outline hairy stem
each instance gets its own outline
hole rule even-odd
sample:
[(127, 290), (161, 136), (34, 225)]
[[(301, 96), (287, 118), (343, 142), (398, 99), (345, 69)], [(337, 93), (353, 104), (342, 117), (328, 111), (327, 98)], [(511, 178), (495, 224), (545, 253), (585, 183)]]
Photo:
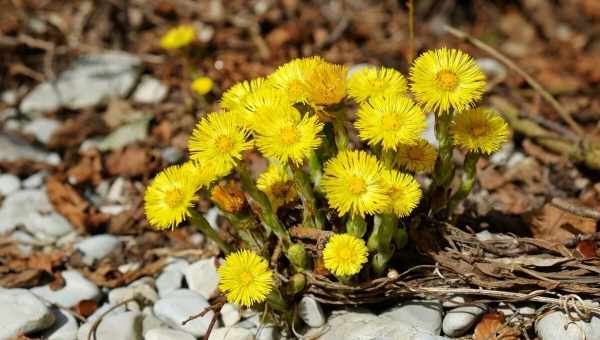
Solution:
[(352, 216), (347, 220), (346, 225), (346, 232), (358, 238), (362, 238), (365, 235), (367, 227), (366, 222), (364, 218), (359, 216)]
[(230, 245), (226, 244), (224, 240), (220, 237), (216, 230), (213, 229), (205, 218), (204, 216), (193, 210), (190, 210), (191, 216), (191, 220), (194, 225), (200, 231), (207, 237), (216, 243), (221, 250), (226, 254), (230, 253), (232, 249), (231, 249)]
[(463, 166), (464, 172), (461, 184), (457, 191), (451, 196), (448, 206), (448, 211), (451, 215), (461, 201), (467, 197), (471, 191), (474, 185), (476, 172), (476, 166), (477, 162), (480, 157), (480, 153), (474, 152), (470, 152), (466, 155)]
[(324, 229), (324, 219), (318, 208), (317, 202), (314, 194), (313, 187), (307, 174), (299, 167), (290, 167), (293, 174), (296, 189), (302, 201), (304, 208), (304, 219), (303, 224), (308, 227), (314, 227), (318, 229)]

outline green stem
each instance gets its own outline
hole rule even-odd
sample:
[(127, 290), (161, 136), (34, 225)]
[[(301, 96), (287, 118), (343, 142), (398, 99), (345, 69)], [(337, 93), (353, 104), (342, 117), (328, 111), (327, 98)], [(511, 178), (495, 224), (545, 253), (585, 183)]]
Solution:
[(318, 208), (312, 185), (308, 176), (301, 168), (292, 166), (290, 169), (294, 178), (296, 189), (302, 201), (304, 208), (304, 219), (303, 223), (305, 227), (313, 227), (319, 229), (324, 229), (324, 219)]
[(255, 220), (252, 216), (247, 213), (237, 213), (233, 214), (226, 212), (221, 209), (223, 214), (232, 225), (233, 225), (241, 239), (248, 244), (253, 251), (260, 254), (265, 252), (264, 240), (259, 237), (263, 235), (256, 236), (252, 231), (256, 228)]
[[(369, 240), (370, 249), (376, 251), (375, 255), (372, 259), (373, 268), (377, 274), (382, 274), (387, 267), (387, 262), (389, 261), (393, 254), (394, 249), (392, 245), (392, 240), (396, 231), (398, 219), (394, 214), (382, 214), (379, 219), (379, 224), (372, 234)], [(376, 249), (371, 249), (373, 247)]]
[(190, 209), (191, 219), (192, 222), (196, 227), (199, 230), (207, 237), (216, 243), (222, 251), (226, 254), (230, 253), (232, 249), (231, 249), (230, 245), (226, 244), (221, 238), (217, 232), (217, 231), (212, 228), (207, 221), (204, 216), (195, 211)]
[(352, 216), (347, 220), (346, 225), (346, 232), (358, 238), (362, 238), (365, 235), (366, 231), (366, 222), (364, 218), (359, 216)]
[(438, 141), (438, 155), (433, 174), (433, 182), (430, 189), (431, 205), (431, 211), (435, 213), (446, 207), (448, 200), (448, 190), (454, 177), (453, 150), (454, 146), (452, 137), (449, 131), (453, 115), (449, 112), (444, 113), (436, 113), (435, 128), (435, 134)]
[(339, 152), (347, 150), (349, 142), (348, 134), (344, 125), (345, 119), (345, 111), (337, 111), (335, 114), (335, 118), (333, 122), (335, 139), (336, 146)]
[(258, 206), (258, 210), (257, 213), (264, 226), (269, 232), (273, 232), (279, 239), (283, 240), (285, 245), (289, 244), (290, 238), (288, 233), (279, 220), (272, 208), (268, 198), (264, 193), (257, 188), (248, 171), (241, 163), (238, 167), (238, 171), (243, 189)]
[(382, 148), (380, 157), (383, 164), (385, 168), (392, 169), (394, 164), (394, 159), (396, 154), (393, 149), (387, 150), (386, 150)]
[(320, 190), (320, 183), (322, 176), (322, 164), (317, 153), (313, 150), (310, 154), (308, 162), (311, 179), (314, 184), (315, 190)]
[(464, 172), (461, 184), (458, 189), (450, 199), (448, 206), (448, 213), (452, 214), (460, 202), (466, 198), (469, 194), (474, 186), (476, 171), (476, 166), (477, 162), (480, 157), (480, 153), (474, 152), (476, 153), (470, 152), (466, 155), (463, 166)]

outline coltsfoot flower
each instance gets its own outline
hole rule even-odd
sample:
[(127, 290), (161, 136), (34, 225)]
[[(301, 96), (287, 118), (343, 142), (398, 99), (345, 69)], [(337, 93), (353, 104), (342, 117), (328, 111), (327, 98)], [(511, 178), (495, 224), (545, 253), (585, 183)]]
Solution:
[(442, 48), (426, 52), (416, 59), (410, 70), (411, 90), (417, 101), (421, 103), (426, 110), (444, 113), (452, 109), (459, 112), (469, 108), (482, 97), (486, 83), (485, 76), (476, 63), (470, 56), (459, 50)]
[(237, 83), (228, 89), (222, 96), (220, 103), (222, 110), (234, 111), (243, 109), (246, 103), (246, 99), (248, 95), (257, 91), (262, 88), (265, 83), (265, 78), (258, 78), (248, 81), (244, 81)]
[[(243, 107), (239, 111), (241, 117), (248, 128), (254, 129), (255, 124), (262, 125), (262, 119), (269, 118), (274, 116), (278, 112), (282, 110), (291, 109), (293, 104), (291, 98), (285, 93), (268, 86), (264, 86), (259, 89), (248, 94), (245, 98)], [(257, 117), (261, 117), (263, 118), (257, 120)]]
[(321, 144), (321, 139), (319, 135), (323, 127), (323, 123), (319, 122), (317, 117), (308, 115), (301, 116), (299, 112), (293, 107), (289, 106), (266, 115), (257, 116), (255, 119), (255, 140), (257, 147), (265, 156), (274, 158), (284, 164), (290, 162), (296, 165), (301, 165), (311, 152)]
[(298, 197), (297, 193), (294, 188), (292, 178), (290, 177), (282, 166), (275, 164), (271, 164), (258, 178), (256, 183), (258, 189), (264, 192), (270, 200), (273, 210), (277, 211), (277, 208), (287, 203), (295, 201)]
[(144, 210), (149, 223), (153, 227), (157, 229), (166, 229), (175, 227), (191, 215), (189, 211), (197, 197), (195, 191), (199, 189), (197, 179), (193, 173), (190, 173), (190, 167), (171, 166), (160, 172), (146, 189), (144, 196)]
[(376, 158), (364, 151), (345, 151), (340, 153), (334, 158), (328, 161), (324, 168), (324, 174), (321, 184), (331, 207), (336, 209), (340, 216), (349, 212), (351, 215), (364, 217), (367, 214), (381, 213), (387, 205), (388, 199), (385, 188), (382, 183), (381, 178), (382, 166)]
[(247, 130), (241, 126), (237, 115), (227, 112), (225, 113), (210, 113), (204, 118), (200, 120), (194, 129), (188, 143), (189, 150), (191, 159), (198, 161), (202, 164), (211, 164), (214, 168), (214, 172), (220, 175), (225, 175), (231, 170), (242, 157), (243, 152), (252, 148), (253, 144), (248, 140), (249, 134)]
[(417, 206), (422, 196), (422, 192), (418, 183), (413, 176), (399, 172), (395, 170), (385, 170), (382, 177), (389, 196), (387, 210), (392, 213), (400, 217), (408, 216)]
[(323, 258), (325, 267), (335, 275), (345, 277), (351, 276), (359, 273), (364, 263), (367, 263), (368, 250), (364, 240), (361, 239), (349, 234), (335, 234), (330, 238), (323, 251)]
[(508, 125), (502, 117), (496, 112), (492, 110), (483, 108), (475, 109), (464, 111), (454, 117), (450, 130), (456, 144), (467, 151), (488, 154), (495, 152), (507, 141), (510, 133)]
[(409, 98), (400, 96), (386, 97), (378, 96), (370, 99), (366, 102), (361, 104), (357, 113), (358, 118), (354, 125), (358, 130), (360, 138), (367, 141), (369, 145), (381, 144), (384, 150), (395, 150), (401, 144), (414, 144), (420, 139), (422, 134), (426, 127), (426, 118), (420, 107)]
[(193, 25), (181, 25), (176, 27), (169, 30), (161, 37), (160, 42), (161, 47), (165, 49), (176, 49), (187, 46), (192, 43), (195, 39), (197, 34), (196, 29)]
[(199, 95), (202, 96), (210, 92), (213, 88), (214, 84), (213, 80), (207, 77), (198, 77), (192, 82), (191, 87), (194, 92)]
[(307, 58), (295, 59), (277, 68), (275, 72), (268, 77), (269, 84), (274, 88), (279, 90), (297, 102), (307, 102), (309, 99), (309, 93), (305, 85), (309, 74), (315, 70), (317, 65), (325, 62), (321, 57), (308, 57)]
[(378, 96), (398, 96), (405, 95), (407, 91), (407, 81), (401, 73), (393, 69), (382, 67), (378, 68), (372, 67), (365, 67), (352, 74), (348, 82), (348, 95), (359, 103), (365, 102), (370, 98)]
[(308, 94), (309, 100), (314, 104), (327, 106), (339, 103), (346, 95), (347, 69), (345, 66), (333, 64), (326, 62), (316, 63), (314, 68), (305, 77), (304, 86)]
[(219, 290), (226, 295), (228, 302), (247, 307), (253, 306), (255, 304), (264, 302), (273, 288), (273, 274), (268, 268), (268, 264), (266, 260), (254, 253), (248, 250), (243, 250), (229, 254), (226, 258), (224, 263), (218, 268), (219, 280)]
[(437, 157), (437, 152), (434, 146), (430, 144), (424, 139), (420, 139), (415, 145), (400, 145), (398, 148), (396, 157), (397, 163), (408, 170), (416, 173), (419, 172), (428, 172), (432, 170), (435, 164)]

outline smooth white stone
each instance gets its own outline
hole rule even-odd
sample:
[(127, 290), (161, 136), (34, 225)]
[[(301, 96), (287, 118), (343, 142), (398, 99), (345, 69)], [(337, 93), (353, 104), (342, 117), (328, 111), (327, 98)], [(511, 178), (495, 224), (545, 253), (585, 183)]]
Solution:
[(40, 171), (30, 176), (23, 181), (23, 187), (27, 189), (36, 189), (42, 187), (46, 178), (49, 175), (44, 171)]
[(158, 290), (159, 296), (163, 297), (169, 293), (179, 289), (182, 287), (183, 275), (182, 271), (172, 270), (168, 270), (162, 272), (158, 277), (156, 281), (156, 286)]
[[(108, 295), (109, 303), (113, 305), (118, 304), (126, 300), (134, 298), (140, 298), (150, 302), (154, 302), (158, 300), (158, 295), (152, 286), (145, 284), (139, 284), (139, 285), (124, 287), (116, 288), (111, 290)], [(130, 310), (139, 311), (139, 305), (133, 301), (127, 304), (128, 309)]]
[(224, 327), (222, 328), (217, 328), (212, 331), (209, 337), (209, 340), (255, 340), (254, 334), (250, 330), (242, 328), (232, 327)]
[(153, 77), (149, 76), (143, 76), (141, 80), (132, 97), (134, 101), (139, 103), (146, 104), (152, 104), (159, 103), (165, 98), (167, 94), (169, 89), (166, 85), (162, 84), (159, 80)]
[(600, 319), (596, 316), (592, 317), (590, 321), (577, 321), (576, 315), (572, 315), (575, 317), (572, 321), (563, 311), (555, 311), (547, 314), (537, 321), (535, 325), (535, 331), (540, 340), (552, 340), (556, 339), (565, 340), (583, 340), (600, 339)]
[(192, 335), (184, 332), (166, 328), (155, 328), (145, 333), (144, 338), (146, 340), (195, 340), (196, 338)]
[[(124, 312), (119, 314), (108, 316), (103, 318), (96, 330), (96, 340), (142, 340), (142, 328), (143, 314), (139, 312)], [(77, 337), (78, 340), (87, 340), (93, 323), (88, 321), (79, 329)]]
[(206, 259), (195, 262), (185, 269), (184, 274), (189, 288), (199, 293), (208, 300), (217, 292), (219, 278), (215, 262), (215, 257), (211, 257)]
[(458, 337), (467, 333), (475, 324), (480, 318), (486, 310), (484, 306), (472, 305), (463, 306), (457, 307), (447, 312), (447, 313), (443, 320), (442, 327), (445, 335), (453, 337)]
[(63, 124), (59, 121), (43, 117), (39, 117), (25, 124), (23, 128), (23, 132), (35, 136), (37, 141), (43, 144), (47, 144), (50, 140), (55, 131)]
[(232, 326), (238, 323), (241, 319), (241, 315), (239, 307), (233, 304), (227, 303), (222, 307), (221, 312), (221, 318), (223, 322), (224, 326)]
[(96, 285), (82, 276), (79, 272), (71, 270), (61, 272), (65, 282), (65, 286), (57, 290), (53, 290), (47, 285), (45, 286), (32, 288), (31, 292), (41, 297), (46, 300), (56, 304), (61, 307), (69, 308), (76, 305), (83, 300), (96, 300), (100, 297), (101, 293)]
[(47, 340), (77, 340), (78, 323), (74, 316), (68, 312), (55, 308), (51, 310), (54, 314), (56, 320), (52, 327), (44, 332), (41, 338)]
[(214, 315), (214, 311), (209, 311), (205, 316), (197, 318), (183, 325), (182, 322), (204, 310), (209, 304), (207, 300), (201, 295), (194, 291), (186, 289), (180, 289), (169, 294), (157, 301), (153, 307), (154, 313), (158, 318), (172, 327), (189, 333), (195, 336), (200, 337), (204, 336), (208, 328), (210, 322)]
[(0, 195), (5, 196), (6, 196), (20, 189), (21, 183), (20, 179), (18, 177), (11, 174), (1, 174), (0, 177)]
[(89, 256), (96, 260), (102, 259), (118, 247), (122, 242), (116, 237), (112, 235), (106, 234), (102, 234), (87, 238), (75, 244), (75, 249), (81, 251), (85, 256)]
[(0, 339), (8, 339), (21, 334), (29, 334), (33, 332), (45, 329), (51, 326), (55, 320), (54, 314), (49, 309), (40, 299), (25, 289), (0, 289)]
[(323, 326), (325, 324), (326, 320), (324, 312), (319, 302), (313, 298), (309, 296), (304, 296), (301, 300), (298, 307), (299, 315), (302, 320), (309, 326), (315, 328)]
[(442, 328), (442, 314), (443, 310), (440, 302), (436, 300), (429, 301), (423, 300), (414, 300), (390, 309), (379, 316), (384, 317), (397, 321), (407, 323), (433, 335), (439, 335)]

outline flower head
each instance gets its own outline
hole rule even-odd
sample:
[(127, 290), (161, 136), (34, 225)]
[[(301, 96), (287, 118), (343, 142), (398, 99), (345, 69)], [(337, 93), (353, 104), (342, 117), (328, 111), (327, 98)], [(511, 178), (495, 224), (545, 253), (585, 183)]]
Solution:
[(410, 99), (406, 97), (395, 96), (389, 97), (378, 96), (370, 99), (361, 105), (357, 113), (358, 118), (355, 125), (358, 130), (360, 138), (368, 141), (368, 145), (382, 144), (383, 148), (387, 150), (391, 149), (395, 150), (401, 144), (413, 144), (417, 142), (422, 134), (426, 127), (426, 119), (424, 114), (419, 107)]
[(399, 164), (403, 166), (408, 170), (414, 172), (428, 172), (432, 170), (435, 164), (437, 157), (437, 152), (434, 146), (430, 144), (424, 139), (420, 139), (415, 145), (401, 145), (398, 147), (396, 159)]
[(161, 47), (165, 49), (177, 49), (191, 44), (196, 37), (196, 28), (191, 25), (181, 25), (176, 27), (169, 30), (161, 37), (160, 42)]
[(382, 95), (387, 97), (392, 96), (400, 96), (406, 94), (407, 90), (407, 84), (406, 80), (402, 74), (394, 69), (382, 67), (381, 68), (365, 67), (352, 74), (348, 82), (348, 92), (351, 97), (360, 103), (367, 101), (369, 98)]
[(258, 78), (248, 81), (243, 81), (236, 84), (229, 88), (222, 96), (220, 104), (222, 109), (232, 111), (239, 110), (243, 109), (246, 103), (246, 98), (251, 94), (262, 88), (265, 83), (265, 78)]
[(319, 57), (309, 57), (307, 58), (295, 59), (281, 66), (272, 74), (268, 78), (270, 85), (284, 93), (294, 102), (307, 102), (309, 98), (309, 93), (305, 85), (308, 76), (319, 64), (324, 63), (324, 60)]
[(280, 165), (275, 164), (271, 164), (266, 171), (259, 176), (256, 183), (257, 184), (257, 188), (265, 193), (269, 199), (274, 210), (283, 205), (294, 201), (298, 198), (297, 193), (294, 189), (292, 179)]
[(191, 159), (198, 161), (202, 164), (209, 164), (213, 166), (216, 174), (223, 175), (229, 172), (241, 158), (243, 152), (252, 148), (252, 142), (248, 140), (248, 133), (239, 123), (237, 118), (234, 114), (226, 113), (212, 113), (200, 120), (193, 131), (188, 143)]
[(510, 132), (508, 125), (502, 117), (493, 110), (481, 108), (464, 111), (455, 116), (450, 131), (454, 139), (455, 144), (468, 151), (489, 154), (498, 150), (507, 140)]
[(451, 108), (458, 112), (470, 107), (480, 98), (484, 91), (486, 81), (484, 75), (477, 64), (470, 56), (459, 50), (444, 48), (426, 52), (416, 59), (410, 70), (411, 89), (417, 101), (424, 105), (427, 111), (446, 112)]
[(206, 94), (210, 92), (212, 89), (214, 85), (214, 83), (212, 79), (207, 77), (198, 77), (192, 82), (191, 87), (193, 91), (197, 94), (201, 96)]
[(304, 82), (304, 86), (308, 94), (309, 100), (313, 103), (319, 105), (331, 105), (339, 103), (346, 95), (347, 68), (345, 66), (333, 64), (326, 62), (321, 62), (316, 64), (312, 70), (305, 76)]
[(206, 187), (220, 176), (223, 174), (216, 172), (215, 168), (210, 162), (200, 163), (199, 161), (191, 160), (186, 162), (181, 166), (182, 170), (189, 176), (191, 180), (197, 188)]
[(331, 207), (335, 208), (341, 216), (349, 212), (353, 215), (364, 217), (365, 214), (381, 213), (387, 204), (387, 199), (386, 191), (381, 181), (382, 166), (375, 157), (363, 151), (345, 151), (340, 153), (334, 158), (328, 161), (324, 168), (324, 175), (322, 179), (321, 184)]
[(392, 213), (400, 217), (408, 216), (418, 204), (422, 196), (422, 192), (418, 183), (413, 176), (393, 170), (386, 170), (383, 174), (383, 181), (389, 196), (387, 210)]
[(301, 115), (293, 106), (288, 107), (283, 107), (277, 111), (271, 114), (258, 116), (255, 121), (255, 140), (258, 148), (265, 156), (274, 158), (283, 163), (290, 162), (300, 166), (308, 155), (321, 144), (321, 139), (319, 135), (323, 127), (322, 123), (318, 121), (317, 116)]
[(225, 261), (218, 270), (219, 278), (219, 289), (226, 295), (228, 302), (247, 307), (265, 301), (273, 286), (273, 274), (268, 268), (268, 264), (266, 260), (252, 252), (248, 250), (242, 250), (231, 254), (226, 257)]
[(360, 272), (363, 264), (367, 262), (368, 250), (364, 240), (361, 239), (349, 234), (335, 234), (330, 238), (323, 251), (324, 264), (327, 269), (337, 276), (351, 276)]
[(259, 126), (262, 122), (262, 119), (269, 119), (274, 116), (279, 112), (288, 108), (292, 108), (292, 103), (289, 97), (283, 92), (267, 86), (263, 86), (258, 90), (248, 94), (245, 98), (244, 105), (239, 111), (244, 123), (251, 129), (253, 129), (258, 117), (263, 118), (258, 120)]
[(146, 190), (144, 196), (144, 210), (149, 223), (153, 227), (157, 229), (162, 229), (173, 228), (190, 216), (189, 209), (193, 206), (193, 202), (197, 199), (195, 193), (198, 188), (196, 179), (194, 175), (190, 173), (189, 168), (174, 166), (165, 169), (156, 176)]

